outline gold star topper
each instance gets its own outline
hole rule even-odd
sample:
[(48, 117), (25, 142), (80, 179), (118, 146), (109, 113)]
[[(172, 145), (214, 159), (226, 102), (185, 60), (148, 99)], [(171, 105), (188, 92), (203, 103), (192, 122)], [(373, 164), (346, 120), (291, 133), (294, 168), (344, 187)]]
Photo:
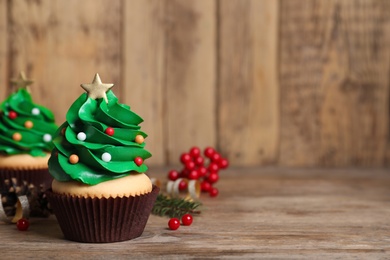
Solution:
[(16, 88), (26, 88), (28, 91), (28, 86), (32, 84), (34, 82), (31, 80), (26, 78), (26, 77), (23, 71), (22, 70), (19, 74), (18, 78), (11, 79), (10, 82), (12, 84), (16, 86), (18, 87)]
[(91, 84), (81, 84), (81, 87), (87, 92), (89, 97), (93, 99), (102, 98), (108, 103), (108, 101), (106, 93), (109, 90), (115, 85), (111, 83), (102, 83), (102, 82), (98, 73), (97, 72)]

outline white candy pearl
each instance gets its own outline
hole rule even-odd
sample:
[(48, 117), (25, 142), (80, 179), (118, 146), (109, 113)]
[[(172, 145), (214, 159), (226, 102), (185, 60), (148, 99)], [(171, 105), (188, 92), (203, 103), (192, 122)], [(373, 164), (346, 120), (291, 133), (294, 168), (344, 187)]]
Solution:
[(86, 134), (83, 132), (79, 132), (77, 135), (77, 139), (80, 141), (85, 141), (86, 139)]
[(50, 142), (52, 140), (52, 136), (49, 134), (44, 134), (43, 139), (45, 142)]
[(111, 161), (111, 154), (110, 154), (106, 152), (104, 153), (103, 153), (101, 158), (102, 158), (103, 161), (107, 162)]
[(33, 108), (31, 112), (33, 115), (39, 115), (40, 114), (40, 110), (37, 108)]

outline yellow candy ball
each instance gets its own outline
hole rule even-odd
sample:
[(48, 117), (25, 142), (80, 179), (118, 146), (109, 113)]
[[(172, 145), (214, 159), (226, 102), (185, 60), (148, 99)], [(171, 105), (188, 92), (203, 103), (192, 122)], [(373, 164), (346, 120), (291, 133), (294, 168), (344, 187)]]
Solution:
[(29, 120), (25, 122), (24, 125), (25, 127), (29, 129), (33, 127), (33, 122)]
[(79, 159), (79, 158), (76, 154), (72, 154), (69, 158), (69, 162), (72, 164), (74, 164), (78, 163)]
[(139, 144), (142, 144), (144, 141), (144, 137), (141, 135), (137, 135), (135, 138), (135, 142)]
[(12, 136), (13, 140), (16, 141), (20, 141), (22, 139), (22, 135), (19, 133), (14, 133)]

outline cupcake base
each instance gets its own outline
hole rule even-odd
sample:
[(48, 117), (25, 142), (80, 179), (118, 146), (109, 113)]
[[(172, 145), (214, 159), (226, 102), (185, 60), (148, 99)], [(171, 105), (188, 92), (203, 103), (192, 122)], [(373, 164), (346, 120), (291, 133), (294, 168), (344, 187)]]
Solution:
[(159, 191), (158, 186), (153, 186), (153, 190), (149, 193), (143, 195), (137, 196), (110, 198), (87, 198), (70, 196), (53, 193), (51, 189), (46, 191), (47, 197), (57, 219), (61, 229), (66, 239), (79, 242), (90, 243), (105, 243), (123, 241), (133, 239), (140, 236), (143, 232)]
[(8, 189), (10, 184), (5, 183), (8, 179), (9, 183), (13, 178), (16, 182), (16, 186), (27, 185), (33, 184), (36, 188), (42, 188), (45, 190), (51, 187), (51, 182), (52, 184), (53, 179), (49, 172), (47, 168), (43, 169), (18, 169), (0, 168), (0, 191), (8, 191), (4, 189)]

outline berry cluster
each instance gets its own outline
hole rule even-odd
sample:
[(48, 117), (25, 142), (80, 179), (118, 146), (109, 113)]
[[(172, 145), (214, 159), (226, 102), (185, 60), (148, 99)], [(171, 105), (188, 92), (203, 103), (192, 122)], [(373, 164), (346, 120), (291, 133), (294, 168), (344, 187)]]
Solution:
[[(169, 171), (168, 176), (169, 180), (175, 181), (179, 178), (184, 178), (192, 180), (201, 180), (201, 188), (202, 192), (208, 192), (211, 197), (217, 196), (219, 192), (217, 188), (212, 186), (219, 180), (219, 170), (227, 168), (229, 164), (228, 160), (222, 157), (214, 148), (208, 147), (202, 152), (206, 158), (202, 157), (201, 150), (197, 147), (192, 147), (188, 153), (184, 153), (180, 156), (180, 160), (184, 167), (180, 172), (173, 170)], [(181, 181), (179, 185), (179, 190), (183, 190), (187, 189), (187, 182)]]
[[(171, 218), (168, 223), (168, 225), (169, 229), (173, 230), (177, 230), (180, 226), (180, 222), (178, 218)], [(181, 221), (182, 219), (182, 224), (186, 226), (190, 226), (192, 224), (193, 220), (193, 219), (192, 215), (188, 214), (186, 214), (182, 216)]]

